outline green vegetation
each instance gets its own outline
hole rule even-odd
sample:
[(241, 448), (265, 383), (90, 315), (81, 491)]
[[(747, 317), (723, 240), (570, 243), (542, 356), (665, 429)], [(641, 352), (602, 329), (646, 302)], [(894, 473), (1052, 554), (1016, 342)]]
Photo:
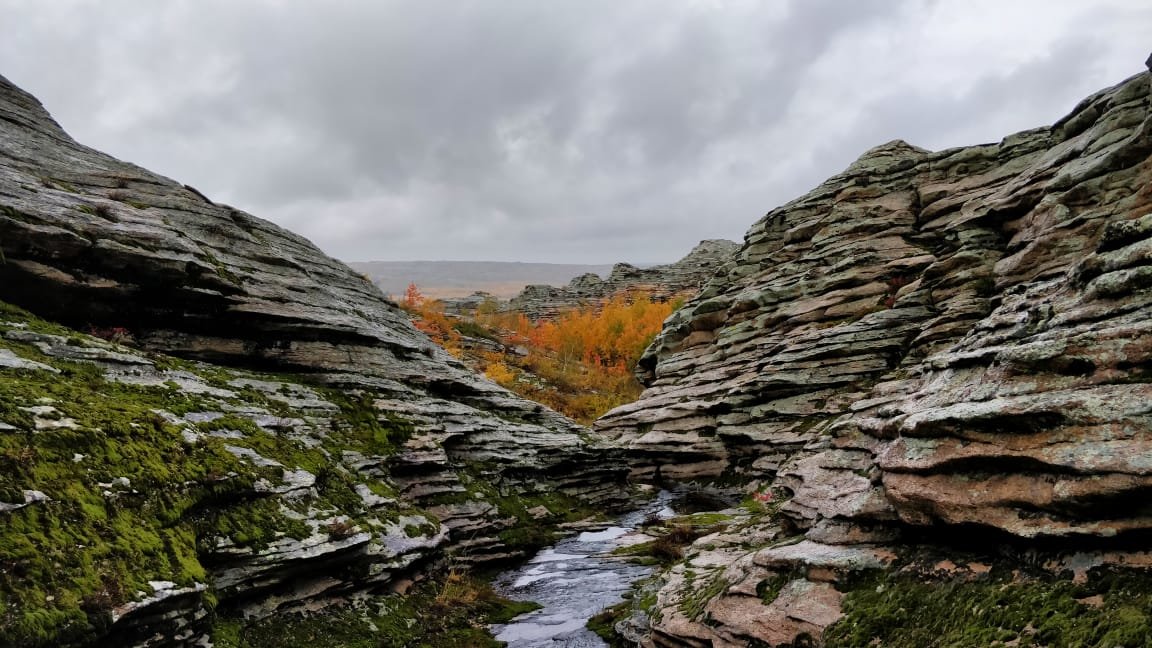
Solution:
[(881, 645), (890, 648), (966, 648), (974, 646), (1007, 646), (1063, 648), (1107, 648), (1145, 646), (1152, 644), (1152, 581), (1147, 574), (1136, 572), (1115, 573), (1096, 569), (1083, 584), (1043, 576), (1025, 580), (1005, 567), (980, 578), (927, 578), (923, 576), (872, 574), (851, 586), (845, 598), (845, 617), (829, 629), (825, 638), (829, 647), (858, 647)]
[(653, 540), (615, 549), (613, 555), (637, 557), (642, 564), (671, 565), (683, 558), (685, 548), (698, 538), (724, 530), (732, 517), (724, 514), (714, 513), (699, 513), (685, 516), (681, 516), (665, 521), (654, 520), (644, 525), (646, 534), (657, 535)]
[[(51, 498), (5, 514), (0, 532), (0, 645), (45, 646), (82, 640), (110, 622), (110, 609), (138, 597), (136, 592), (151, 592), (150, 580), (170, 580), (184, 587), (208, 580), (197, 555), (213, 547), (219, 537), (257, 549), (280, 537), (302, 538), (314, 532), (302, 519), (307, 510), (329, 510), (353, 517), (345, 534), (365, 511), (355, 488), (358, 479), (330, 459), (346, 448), (369, 454), (389, 454), (412, 431), (410, 426), (370, 414), (371, 404), (347, 395), (332, 399), (340, 407), (324, 445), (313, 447), (261, 428), (248, 416), (229, 414), (191, 426), (175, 417), (191, 412), (262, 408), (285, 415), (294, 414), (276, 397), (249, 388), (238, 390), (235, 398), (210, 397), (182, 391), (173, 383), (144, 387), (107, 380), (96, 365), (50, 358), (33, 345), (0, 337), (0, 348), (59, 370), (0, 370), (0, 421), (17, 428), (0, 433), (0, 500), (23, 504), (23, 491), (39, 490)], [(70, 346), (97, 346), (103, 343), (34, 317), (17, 308), (0, 303), (0, 329), (62, 336)], [(283, 470), (305, 469), (317, 477), (313, 491), (291, 503), (298, 511), (285, 510), (281, 499), (264, 497), (253, 485), (260, 479), (279, 484)], [(159, 365), (199, 374), (203, 381), (218, 387), (243, 374), (165, 358)], [(239, 458), (225, 446), (245, 447), (269, 461), (264, 466)], [(369, 489), (386, 495), (391, 487), (373, 480)], [(415, 529), (436, 531), (431, 524)]]
[(778, 573), (758, 583), (756, 590), (757, 596), (767, 605), (775, 601), (785, 586), (790, 582), (804, 575), (800, 570), (790, 572)]
[(410, 438), (414, 430), (412, 424), (394, 417), (389, 417), (377, 410), (371, 397), (366, 394), (357, 395), (333, 389), (318, 390), (326, 400), (339, 406), (341, 410), (340, 420), (345, 424), (333, 430), (330, 436), (333, 444), (349, 449), (356, 449), (368, 455), (390, 456)]
[(586, 503), (574, 497), (559, 491), (544, 491), (536, 492), (496, 486), (501, 479), (492, 467), (477, 462), (466, 466), (459, 474), (466, 490), (462, 492), (437, 496), (424, 503), (428, 506), (448, 504), (459, 504), (470, 501), (484, 501), (496, 506), (502, 518), (514, 520), (514, 525), (499, 533), (500, 540), (511, 549), (518, 549), (526, 552), (544, 547), (555, 542), (560, 537), (556, 524), (591, 519), (605, 519), (605, 512), (591, 507)]
[(75, 194), (81, 193), (75, 186), (65, 181), (44, 176), (40, 178), (41, 184), (47, 188), (60, 190)]
[(689, 594), (680, 601), (680, 609), (689, 619), (696, 620), (701, 618), (709, 602), (724, 591), (728, 587), (728, 582), (724, 577), (723, 570), (716, 570), (703, 585), (692, 588)]
[(420, 585), (407, 595), (376, 598), (368, 602), (312, 614), (282, 615), (247, 623), (237, 619), (218, 619), (212, 638), (217, 648), (295, 648), (312, 645), (330, 648), (497, 648), (503, 644), (494, 640), (485, 628), (489, 624), (507, 622), (516, 616), (540, 608), (536, 603), (509, 600), (497, 595), (488, 584), (454, 571)]
[(626, 641), (616, 633), (614, 625), (631, 614), (631, 601), (626, 600), (591, 617), (586, 624), (587, 628), (603, 639), (611, 648), (631, 648), (632, 644)]
[[(143, 386), (109, 380), (97, 365), (54, 358), (18, 334), (57, 335), (49, 343), (76, 349), (126, 350), (36, 317), (0, 301), (0, 348), (57, 370), (0, 369), (0, 422), (16, 429), (0, 429), (0, 502), (23, 504), (26, 491), (41, 491), (49, 498), (0, 515), (0, 645), (28, 648), (85, 644), (110, 624), (112, 609), (152, 591), (148, 581), (165, 580), (184, 586), (210, 582), (200, 557), (213, 552), (224, 538), (235, 547), (259, 550), (276, 540), (322, 534), (339, 539), (390, 522), (408, 537), (429, 537), (440, 531), (438, 522), (403, 504), (367, 511), (358, 488), (394, 500), (396, 491), (388, 481), (356, 475), (336, 461), (346, 451), (382, 458), (394, 454), (415, 431), (411, 424), (379, 411), (371, 395), (300, 384), (298, 377), (239, 371), (136, 351), (153, 362), (155, 371), (181, 372), (163, 383)], [(333, 646), (495, 646), (481, 626), (530, 610), (534, 605), (504, 601), (475, 583), (451, 574), (417, 588), (412, 597), (387, 597), (375, 609), (349, 608), (308, 616), (273, 618), (252, 625), (222, 617), (217, 626), (218, 646), (302, 645), (312, 638)], [(598, 512), (562, 493), (522, 491), (503, 483), (499, 466), (475, 464), (465, 469), (463, 499), (491, 501), (512, 524), (500, 536), (511, 547), (527, 550), (553, 542), (556, 523), (595, 516)], [(294, 498), (277, 497), (258, 484), (281, 484), (286, 470), (310, 472), (316, 481)], [(278, 418), (318, 427), (315, 435), (293, 435), (263, 421)], [(336, 406), (325, 414), (295, 409), (291, 403), (301, 397), (318, 397)], [(91, 333), (116, 342), (132, 342), (131, 333), (112, 329)], [(223, 392), (196, 393), (177, 383), (192, 378)], [(208, 588), (201, 596), (204, 606), (213, 610), (219, 593)]]

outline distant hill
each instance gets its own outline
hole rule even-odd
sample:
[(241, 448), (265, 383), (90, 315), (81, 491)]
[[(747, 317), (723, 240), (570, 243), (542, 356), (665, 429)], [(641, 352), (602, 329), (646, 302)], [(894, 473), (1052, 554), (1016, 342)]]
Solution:
[(415, 282), (425, 296), (437, 298), (463, 297), (482, 290), (502, 299), (514, 297), (526, 286), (533, 284), (565, 285), (575, 277), (588, 273), (607, 275), (614, 265), (565, 264), (505, 262), (438, 261), (373, 261), (348, 263), (352, 268), (368, 276), (387, 294), (402, 296), (410, 282)]
[(607, 275), (601, 273), (578, 276), (566, 285), (530, 285), (510, 300), (512, 308), (534, 320), (555, 318), (558, 314), (584, 304), (601, 302), (617, 294), (640, 289), (659, 301), (689, 292), (694, 293), (725, 264), (729, 262), (740, 248), (740, 243), (722, 239), (709, 239), (702, 241), (682, 259), (670, 264), (641, 267), (626, 263), (616, 263)]

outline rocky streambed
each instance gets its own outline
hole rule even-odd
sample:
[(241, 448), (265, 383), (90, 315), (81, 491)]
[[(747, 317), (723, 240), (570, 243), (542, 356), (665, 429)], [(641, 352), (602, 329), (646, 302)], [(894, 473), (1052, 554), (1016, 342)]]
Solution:
[(675, 515), (673, 508), (677, 495), (662, 490), (649, 504), (618, 519), (613, 525), (597, 530), (583, 531), (541, 551), (524, 565), (503, 573), (496, 578), (496, 590), (513, 600), (528, 600), (541, 604), (541, 608), (518, 617), (506, 624), (492, 626), (493, 634), (511, 648), (588, 648), (607, 646), (605, 642), (585, 626), (588, 620), (601, 611), (620, 602), (635, 582), (650, 575), (653, 568), (610, 555), (614, 549), (651, 538), (636, 531), (642, 522), (653, 516), (668, 520)]

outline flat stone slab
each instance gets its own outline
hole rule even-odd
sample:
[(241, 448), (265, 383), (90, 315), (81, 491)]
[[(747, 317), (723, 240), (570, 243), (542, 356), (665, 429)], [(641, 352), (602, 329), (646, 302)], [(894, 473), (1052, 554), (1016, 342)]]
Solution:
[(59, 374), (59, 370), (46, 364), (21, 358), (9, 349), (0, 348), (0, 369), (37, 370), (46, 371)]

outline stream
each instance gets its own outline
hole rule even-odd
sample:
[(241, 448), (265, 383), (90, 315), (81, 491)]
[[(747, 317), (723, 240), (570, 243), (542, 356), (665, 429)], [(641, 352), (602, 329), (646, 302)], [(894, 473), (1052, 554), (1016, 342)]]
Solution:
[(605, 555), (626, 543), (625, 537), (651, 514), (666, 519), (676, 515), (670, 506), (674, 498), (673, 493), (662, 491), (646, 506), (623, 516), (613, 525), (599, 531), (588, 531), (565, 539), (541, 551), (524, 565), (500, 574), (493, 584), (498, 592), (511, 599), (535, 601), (544, 607), (515, 618), (507, 624), (491, 626), (496, 639), (507, 643), (508, 648), (603, 648), (608, 644), (585, 627), (586, 622), (597, 613), (621, 601), (634, 582), (652, 573), (652, 568)]

